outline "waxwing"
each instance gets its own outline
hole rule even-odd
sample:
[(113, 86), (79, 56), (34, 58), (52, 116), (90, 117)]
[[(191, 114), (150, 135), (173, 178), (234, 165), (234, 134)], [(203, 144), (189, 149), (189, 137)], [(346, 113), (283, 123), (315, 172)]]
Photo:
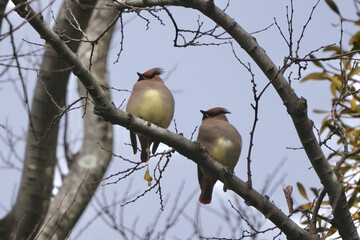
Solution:
[[(172, 94), (168, 88), (165, 85), (159, 75), (164, 72), (159, 68), (153, 68), (143, 73), (137, 73), (139, 77), (138, 81), (135, 84), (127, 104), (126, 111), (137, 117), (141, 118), (161, 127), (166, 129), (170, 124), (174, 114), (174, 99)], [(150, 157), (150, 147), (153, 142), (152, 153), (154, 154), (160, 142), (155, 139), (150, 139), (142, 134), (137, 134), (141, 147), (141, 154), (140, 158), (142, 162), (147, 162)], [(137, 151), (137, 142), (135, 133), (130, 130), (130, 137), (134, 155)]]
[[(242, 144), (242, 140), (241, 136), (234, 126), (229, 123), (225, 114), (230, 113), (228, 110), (220, 107), (216, 107), (206, 111), (200, 110), (203, 115), (202, 122), (200, 126), (197, 140), (202, 146), (206, 148), (210, 155), (233, 172), (234, 169), (237, 163), (241, 152)], [(201, 190), (199, 201), (204, 204), (210, 204), (212, 197), (213, 188), (217, 180), (217, 177), (208, 172), (204, 169), (198, 166), (198, 179)]]

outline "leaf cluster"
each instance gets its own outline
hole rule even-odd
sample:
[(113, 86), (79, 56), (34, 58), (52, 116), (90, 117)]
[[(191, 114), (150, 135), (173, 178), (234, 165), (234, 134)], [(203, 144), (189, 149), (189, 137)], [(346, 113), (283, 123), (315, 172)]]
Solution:
[[(314, 112), (320, 114), (326, 114), (319, 129), (316, 129), (318, 133), (320, 144), (328, 149), (328, 160), (332, 163), (339, 180), (344, 186), (345, 192), (354, 222), (356, 226), (360, 226), (360, 215), (359, 211), (360, 199), (359, 176), (360, 178), (360, 120), (360, 67), (359, 63), (360, 41), (360, 30), (352, 35), (347, 44), (349, 50), (345, 50), (342, 36), (339, 44), (325, 47), (322, 52), (329, 57), (323, 58), (318, 58), (314, 55), (310, 55), (310, 61), (321, 70), (309, 74), (302, 79), (301, 82), (314, 81), (319, 81), (328, 82), (332, 98), (330, 110), (315, 109)], [(303, 214), (302, 224), (310, 225), (310, 215), (315, 216), (317, 233), (323, 232), (321, 236), (325, 238), (334, 234), (337, 229), (332, 223), (329, 202), (321, 194), (316, 188), (310, 188), (315, 197), (312, 201), (302, 183), (298, 183), (297, 186), (300, 194), (307, 202), (301, 205), (299, 209)], [(331, 0), (325, 0), (329, 7), (338, 15), (340, 20), (341, 34), (343, 33), (343, 23), (350, 23), (356, 26), (360, 25), (360, 12), (357, 12), (357, 19), (351, 20), (343, 17), (337, 5)]]

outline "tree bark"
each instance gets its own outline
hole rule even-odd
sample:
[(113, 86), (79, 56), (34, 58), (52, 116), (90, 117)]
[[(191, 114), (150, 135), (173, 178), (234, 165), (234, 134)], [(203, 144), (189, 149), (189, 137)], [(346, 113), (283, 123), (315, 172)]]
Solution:
[[(275, 224), (291, 239), (317, 239), (317, 237), (306, 231), (301, 228), (290, 219), (280, 210), (276, 207), (265, 197), (258, 193), (253, 189), (249, 189), (247, 184), (235, 176), (226, 174), (224, 167), (209, 155), (207, 151), (198, 144), (194, 143), (179, 135), (177, 135), (143, 120), (135, 117), (116, 108), (105, 95), (101, 87), (97, 82), (95, 78), (57, 36), (43, 23), (37, 19), (30, 21), (30, 23), (38, 33), (46, 39), (57, 52), (62, 53), (62, 57), (67, 61), (69, 65), (72, 65), (74, 74), (78, 76), (83, 85), (85, 86), (95, 103), (95, 112), (111, 123), (120, 125), (132, 130), (163, 142), (177, 150), (181, 154), (191, 159), (196, 163), (212, 172), (232, 190), (245, 199), (248, 204), (254, 206)], [(27, 8), (27, 11), (34, 11), (30, 8)]]
[(284, 77), (280, 69), (278, 69), (265, 52), (257, 43), (255, 39), (239, 26), (236, 22), (220, 9), (212, 4), (207, 4), (203, 1), (199, 0), (194, 0), (192, 6), (206, 15), (230, 34), (237, 42), (252, 58), (267, 77), (277, 92), (286, 107), (288, 113), (292, 119), (300, 140), (309, 159), (320, 180), (328, 194), (334, 217), (334, 225), (339, 231), (340, 236), (344, 239), (360, 239), (350, 213), (343, 186), (338, 180), (330, 165), (322, 151), (313, 130), (313, 122), (307, 117), (307, 104), (305, 98), (299, 98)]
[[(58, 239), (65, 239), (73, 228), (84, 211), (94, 193), (110, 162), (112, 155), (108, 152), (101, 149), (99, 145), (110, 151), (112, 150), (113, 138), (113, 129), (112, 125), (93, 113), (93, 104), (89, 101), (83, 101), (84, 104), (88, 103), (87, 107), (87, 111), (84, 117), (84, 138), (80, 153), (72, 160), (69, 174), (65, 178), (62, 186), (51, 204), (43, 225), (38, 237), (39, 240)], [(111, 38), (114, 30), (114, 25), (100, 40), (95, 46), (93, 54), (91, 71), (101, 85), (108, 86), (109, 84), (107, 70), (107, 57), (109, 50)], [(118, 15), (118, 11), (113, 8), (106, 8), (106, 2), (99, 2), (90, 21), (86, 34), (89, 40), (94, 40), (103, 32)], [(81, 60), (88, 69), (89, 67), (89, 57), (91, 54), (91, 45), (87, 42), (83, 42), (80, 47), (78, 54)], [(86, 91), (83, 86), (79, 83), (79, 92), (80, 96), (86, 96)], [(109, 91), (105, 91), (106, 96), (110, 99)]]
[[(46, 49), (37, 82), (31, 108), (31, 117), (29, 120), (25, 158), (22, 176), (15, 205), (5, 218), (0, 221), (0, 236), (5, 239), (25, 239), (35, 235), (45, 215), (49, 205), (53, 188), (53, 179), (54, 169), (56, 162), (56, 153), (58, 130), (58, 118), (61, 112), (60, 108), (64, 106), (68, 79), (71, 69), (67, 63), (58, 57), (58, 54), (51, 47)], [(87, 5), (80, 4), (74, 1), (64, 2), (57, 18), (57, 24), (54, 28), (62, 33), (67, 33), (63, 38), (68, 37), (78, 39), (82, 37), (81, 33), (73, 28), (69, 23), (66, 17), (72, 19), (69, 13), (70, 8), (83, 29), (86, 29), (87, 23), (94, 8)], [(76, 52), (79, 45), (79, 41), (67, 41), (67, 45), (71, 51)], [(13, 4), (21, 6), (18, 11), (21, 15), (21, 9), (25, 9), (28, 3), (20, 0), (16, 0)], [(36, 18), (40, 20), (41, 16), (34, 14), (32, 15), (22, 15), (28, 19)]]
[[(167, 0), (126, 0), (121, 3), (118, 8), (161, 6), (172, 5), (190, 7), (198, 10), (223, 27), (254, 60), (269, 79), (284, 103), (288, 112), (292, 118), (300, 139), (311, 162), (321, 181), (328, 193), (333, 210), (335, 223), (343, 239), (359, 239), (348, 208), (342, 185), (338, 181), (320, 148), (312, 131), (312, 124), (307, 115), (306, 100), (298, 98), (279, 70), (253, 38), (240, 27), (235, 21), (214, 5), (213, 1), (195, 0), (191, 1)], [(29, 22), (51, 45), (72, 66), (74, 71), (91, 95), (96, 105), (96, 112), (112, 123), (120, 125), (140, 133), (159, 140), (175, 148), (178, 152), (191, 159), (199, 165), (212, 171), (226, 184), (243, 198), (249, 204), (255, 207), (280, 228), (286, 234), (289, 239), (316, 239), (317, 237), (302, 229), (264, 197), (252, 189), (248, 189), (246, 184), (234, 176), (227, 176), (222, 166), (209, 156), (207, 152), (199, 146), (180, 136), (176, 135), (116, 109), (105, 95), (92, 74), (77, 60), (75, 55), (67, 49), (66, 45), (44, 24), (35, 19)], [(24, 11), (32, 11), (32, 9), (24, 9)]]
[(360, 239), (350, 213), (343, 186), (341, 185), (321, 149), (313, 132), (313, 126), (312, 122), (307, 115), (307, 104), (305, 98), (299, 98), (284, 77), (281, 71), (276, 66), (265, 52), (257, 43), (255, 39), (249, 34), (233, 19), (215, 5), (213, 0), (193, 0), (184, 2), (179, 0), (147, 0), (146, 2), (139, 0), (124, 0), (119, 3), (119, 8), (138, 7), (146, 7), (172, 5), (190, 7), (198, 10), (208, 17), (230, 34), (234, 39), (249, 55), (252, 58), (267, 77), (277, 92), (286, 107), (288, 113), (292, 119), (300, 140), (308, 157), (320, 180), (328, 194), (334, 217), (334, 226), (339, 229), (339, 233), (343, 239)]
[(1, 35), (2, 25), (3, 19), (5, 12), (6, 7), (9, 1), (10, 0), (0, 0), (0, 33)]

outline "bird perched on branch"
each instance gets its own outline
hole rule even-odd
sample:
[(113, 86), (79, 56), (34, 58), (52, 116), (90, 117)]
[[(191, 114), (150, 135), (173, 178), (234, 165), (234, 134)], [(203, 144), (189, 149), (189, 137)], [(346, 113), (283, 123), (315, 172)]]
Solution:
[[(238, 161), (241, 152), (242, 144), (241, 136), (234, 126), (229, 123), (225, 114), (230, 113), (229, 111), (223, 108), (217, 107), (206, 111), (200, 110), (203, 115), (202, 122), (200, 126), (197, 141), (206, 148), (210, 155), (233, 172), (234, 168)], [(204, 204), (210, 204), (212, 197), (213, 187), (218, 179), (205, 169), (198, 166), (198, 179), (201, 190), (199, 201)]]
[[(164, 71), (159, 68), (153, 68), (143, 73), (137, 73), (139, 77), (133, 88), (132, 92), (127, 104), (126, 111), (137, 117), (144, 119), (163, 128), (167, 128), (171, 123), (174, 113), (174, 106), (175, 104), (173, 96), (169, 89), (166, 87), (159, 75)], [(148, 162), (150, 155), (150, 147), (153, 142), (152, 153), (154, 154), (160, 142), (155, 139), (150, 139), (142, 134), (137, 134), (141, 147), (141, 156), (140, 158), (142, 162)], [(137, 142), (135, 133), (130, 130), (130, 137), (134, 155), (137, 151)]]

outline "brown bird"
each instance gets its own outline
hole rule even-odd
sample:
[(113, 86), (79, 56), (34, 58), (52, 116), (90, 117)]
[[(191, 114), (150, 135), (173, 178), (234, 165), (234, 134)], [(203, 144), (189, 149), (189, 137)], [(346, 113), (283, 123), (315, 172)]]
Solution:
[[(164, 71), (159, 68), (153, 68), (143, 73), (137, 73), (139, 77), (133, 88), (132, 93), (127, 103), (126, 112), (130, 113), (135, 116), (144, 119), (163, 128), (167, 128), (170, 124), (174, 114), (174, 106), (175, 104), (173, 96), (170, 91), (165, 85), (159, 75)], [(153, 143), (152, 152), (154, 154), (160, 142), (154, 139), (150, 139), (143, 135), (137, 133), (141, 146), (141, 156), (140, 158), (142, 162), (146, 162), (149, 160), (151, 143)], [(130, 137), (134, 155), (137, 151), (137, 142), (135, 133), (130, 130)]]
[[(228, 110), (220, 107), (216, 107), (206, 111), (200, 110), (203, 115), (202, 122), (200, 126), (197, 141), (206, 148), (210, 155), (216, 159), (219, 162), (233, 171), (238, 161), (241, 152), (242, 144), (242, 140), (241, 136), (234, 126), (229, 123), (225, 114), (230, 113)], [(206, 170), (198, 166), (198, 179), (201, 190), (199, 201), (204, 204), (210, 204), (212, 197), (213, 188), (218, 178)]]

